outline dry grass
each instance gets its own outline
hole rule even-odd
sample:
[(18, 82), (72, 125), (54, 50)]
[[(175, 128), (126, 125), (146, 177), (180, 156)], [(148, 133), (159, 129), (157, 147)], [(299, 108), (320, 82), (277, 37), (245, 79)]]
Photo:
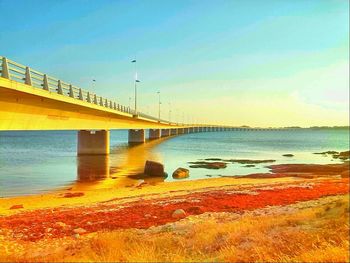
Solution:
[(287, 214), (258, 216), (246, 215), (238, 220), (232, 220), (229, 216), (225, 218), (209, 217), (205, 220), (190, 219), (186, 224), (172, 224), (167, 226), (143, 230), (132, 229), (109, 232), (99, 232), (92, 236), (70, 241), (55, 252), (45, 253), (38, 249), (38, 244), (26, 244), (24, 249), (28, 252), (24, 255), (14, 255), (0, 256), (0, 261), (55, 261), (114, 262), (118, 261), (141, 262), (185, 262), (198, 261), (259, 262), (349, 262), (349, 204), (348, 195), (334, 199), (326, 204), (317, 207), (304, 209)]

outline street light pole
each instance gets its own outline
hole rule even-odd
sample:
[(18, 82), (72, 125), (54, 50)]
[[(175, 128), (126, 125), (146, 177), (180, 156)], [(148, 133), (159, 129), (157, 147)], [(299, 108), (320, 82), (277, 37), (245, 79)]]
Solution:
[(134, 93), (135, 98), (134, 105), (135, 103), (134, 108), (135, 114), (137, 114), (137, 83), (136, 85), (137, 81), (136, 83), (137, 78), (137, 74), (135, 74), (134, 90), (135, 95)]
[(160, 95), (160, 91), (157, 92), (158, 96), (158, 119), (160, 123), (160, 110), (161, 106)]
[(171, 103), (170, 102), (168, 103), (169, 107), (169, 123), (171, 123)]
[(134, 92), (135, 99), (134, 112), (135, 110), (134, 114), (137, 115), (137, 82), (141, 82), (138, 79), (137, 75), (136, 64), (136, 59), (135, 59), (131, 61), (131, 63), (135, 63), (135, 72), (134, 87)]

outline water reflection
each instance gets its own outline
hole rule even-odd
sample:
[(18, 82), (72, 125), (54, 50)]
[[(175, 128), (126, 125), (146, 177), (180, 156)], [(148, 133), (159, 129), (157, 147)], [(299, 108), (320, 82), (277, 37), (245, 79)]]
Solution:
[(89, 182), (99, 180), (106, 178), (110, 176), (109, 157), (108, 155), (84, 155), (82, 156), (78, 156), (77, 159), (77, 181), (80, 182), (84, 182), (88, 181)]
[[(150, 160), (162, 162), (162, 158), (160, 154), (152, 151), (153, 147), (169, 138), (161, 138), (163, 139), (149, 141), (143, 144), (138, 144), (124, 145), (111, 148), (111, 155), (85, 155), (77, 157), (77, 179), (74, 188), (76, 187), (80, 189), (85, 188), (116, 187), (131, 186), (137, 184), (140, 179), (132, 176), (142, 174), (146, 160)], [(146, 182), (152, 185), (164, 181), (166, 177), (143, 177), (142, 179)]]

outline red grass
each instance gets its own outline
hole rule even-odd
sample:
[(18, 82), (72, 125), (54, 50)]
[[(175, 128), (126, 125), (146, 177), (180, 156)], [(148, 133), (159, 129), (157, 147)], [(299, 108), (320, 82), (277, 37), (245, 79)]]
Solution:
[[(68, 235), (72, 235), (75, 228), (84, 228), (88, 232), (92, 232), (104, 229), (133, 228), (147, 228), (151, 226), (164, 224), (168, 222), (177, 221), (172, 216), (173, 211), (180, 208), (186, 211), (187, 215), (194, 215), (206, 212), (215, 212), (228, 211), (237, 212), (270, 206), (279, 205), (285, 205), (308, 200), (316, 199), (325, 196), (349, 193), (349, 179), (343, 179), (338, 181), (327, 181), (314, 183), (313, 187), (305, 188), (295, 186), (285, 189), (263, 190), (253, 190), (259, 194), (255, 195), (247, 193), (232, 193), (232, 190), (219, 190), (189, 194), (177, 197), (147, 200), (142, 200), (121, 205), (115, 204), (98, 204), (94, 206), (86, 207), (43, 209), (30, 212), (25, 212), (10, 216), (0, 218), (0, 228), (9, 230), (14, 232), (18, 238), (25, 240), (35, 241), (45, 237), (62, 237)], [(68, 226), (57, 225), (56, 222), (63, 222)]]

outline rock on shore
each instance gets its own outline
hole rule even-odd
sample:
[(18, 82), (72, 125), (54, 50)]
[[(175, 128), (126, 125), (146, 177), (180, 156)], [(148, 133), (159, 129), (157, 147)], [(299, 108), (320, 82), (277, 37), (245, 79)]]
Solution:
[(160, 177), (164, 177), (165, 175), (164, 169), (164, 165), (158, 162), (153, 161), (149, 161), (147, 160), (145, 164), (144, 170), (144, 174), (151, 176)]
[(189, 177), (189, 170), (184, 168), (180, 168), (182, 167), (178, 168), (174, 171), (172, 176), (174, 177), (172, 178), (179, 179), (185, 178)]

